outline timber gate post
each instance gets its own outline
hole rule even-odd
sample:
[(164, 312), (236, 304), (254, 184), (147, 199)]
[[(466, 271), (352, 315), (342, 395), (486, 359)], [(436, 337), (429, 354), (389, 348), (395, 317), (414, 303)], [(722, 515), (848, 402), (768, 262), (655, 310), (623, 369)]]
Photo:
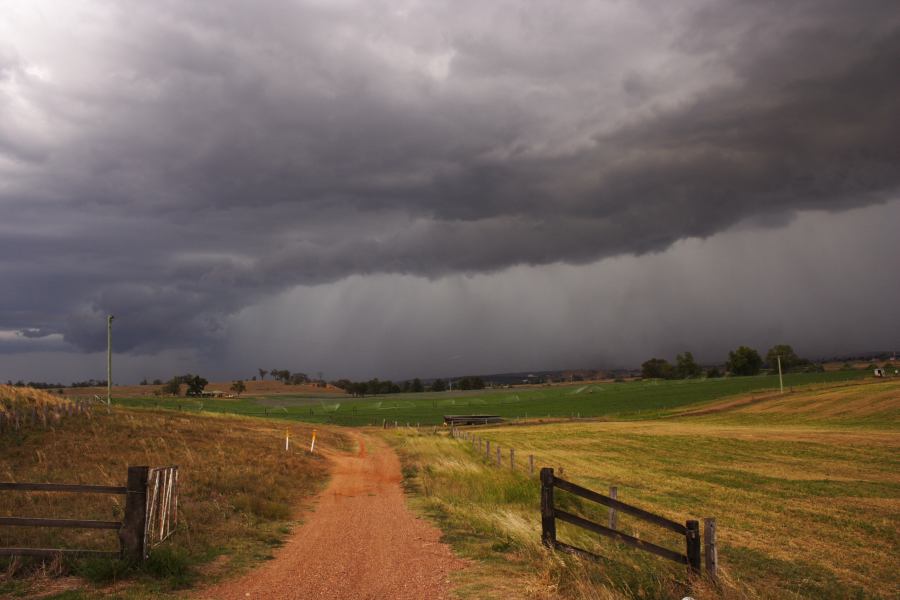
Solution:
[(123, 523), (119, 534), (121, 546), (122, 558), (138, 562), (144, 559), (144, 537), (146, 518), (146, 503), (149, 466), (134, 466), (128, 468), (126, 501)]
[(545, 467), (540, 470), (541, 492), (541, 511), (542, 533), (542, 543), (549, 548), (554, 548), (556, 545), (556, 534), (555, 519), (553, 503), (553, 483), (554, 477), (552, 468)]
[(715, 518), (706, 518), (704, 521), (704, 536), (705, 558), (706, 574), (713, 582), (717, 581), (717, 565), (716, 520)]
[(699, 523), (697, 520), (686, 520), (686, 552), (690, 568), (693, 573), (699, 575), (701, 571), (701, 545)]

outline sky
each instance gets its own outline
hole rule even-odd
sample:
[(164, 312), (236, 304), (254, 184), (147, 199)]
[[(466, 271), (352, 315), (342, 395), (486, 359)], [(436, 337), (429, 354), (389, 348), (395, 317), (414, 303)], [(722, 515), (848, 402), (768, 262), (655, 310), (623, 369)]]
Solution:
[(105, 377), (105, 314), (114, 314), (115, 382), (198, 371), (211, 378), (249, 377), (259, 368), (284, 368), (332, 378), (407, 378), (550, 369), (634, 367), (647, 358), (691, 350), (702, 362), (722, 362), (729, 348), (789, 343), (807, 357), (900, 348), (900, 276), (900, 14), (893, 0), (498, 2), (369, 0), (154, 2), (0, 0), (0, 379), (63, 381)]

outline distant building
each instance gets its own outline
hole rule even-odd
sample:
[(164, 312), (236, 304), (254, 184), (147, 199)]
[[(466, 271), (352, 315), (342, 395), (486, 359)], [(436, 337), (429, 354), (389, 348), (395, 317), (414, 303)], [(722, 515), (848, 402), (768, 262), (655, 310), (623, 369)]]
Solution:
[(465, 425), (483, 425), (491, 423), (500, 423), (505, 421), (502, 417), (495, 415), (446, 415), (443, 417), (444, 423), (452, 426)]

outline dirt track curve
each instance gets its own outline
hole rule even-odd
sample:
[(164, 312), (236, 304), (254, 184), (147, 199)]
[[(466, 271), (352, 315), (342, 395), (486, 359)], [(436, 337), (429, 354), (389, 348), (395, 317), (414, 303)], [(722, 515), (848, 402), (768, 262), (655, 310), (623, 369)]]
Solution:
[(320, 496), (313, 512), (306, 515), (304, 523), (275, 554), (275, 558), (238, 579), (202, 591), (198, 598), (223, 600), (252, 598), (277, 599), (437, 599), (450, 597), (449, 573), (464, 567), (464, 562), (454, 556), (448, 547), (439, 541), (440, 531), (412, 514), (406, 506), (401, 485), (400, 463), (396, 454), (384, 441), (361, 434), (354, 434), (360, 449), (357, 454), (331, 454), (334, 465), (330, 484)]

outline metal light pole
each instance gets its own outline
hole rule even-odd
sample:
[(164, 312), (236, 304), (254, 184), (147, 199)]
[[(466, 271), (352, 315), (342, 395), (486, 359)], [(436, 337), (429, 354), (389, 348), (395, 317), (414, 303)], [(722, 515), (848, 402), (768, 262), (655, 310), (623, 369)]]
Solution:
[(781, 358), (778, 354), (777, 359), (779, 377), (780, 389), (780, 393), (783, 394), (784, 392), (783, 379), (782, 375)]
[(111, 338), (111, 326), (115, 316), (111, 315), (107, 315), (107, 402), (108, 408), (111, 404), (111, 394), (112, 372), (112, 361)]

